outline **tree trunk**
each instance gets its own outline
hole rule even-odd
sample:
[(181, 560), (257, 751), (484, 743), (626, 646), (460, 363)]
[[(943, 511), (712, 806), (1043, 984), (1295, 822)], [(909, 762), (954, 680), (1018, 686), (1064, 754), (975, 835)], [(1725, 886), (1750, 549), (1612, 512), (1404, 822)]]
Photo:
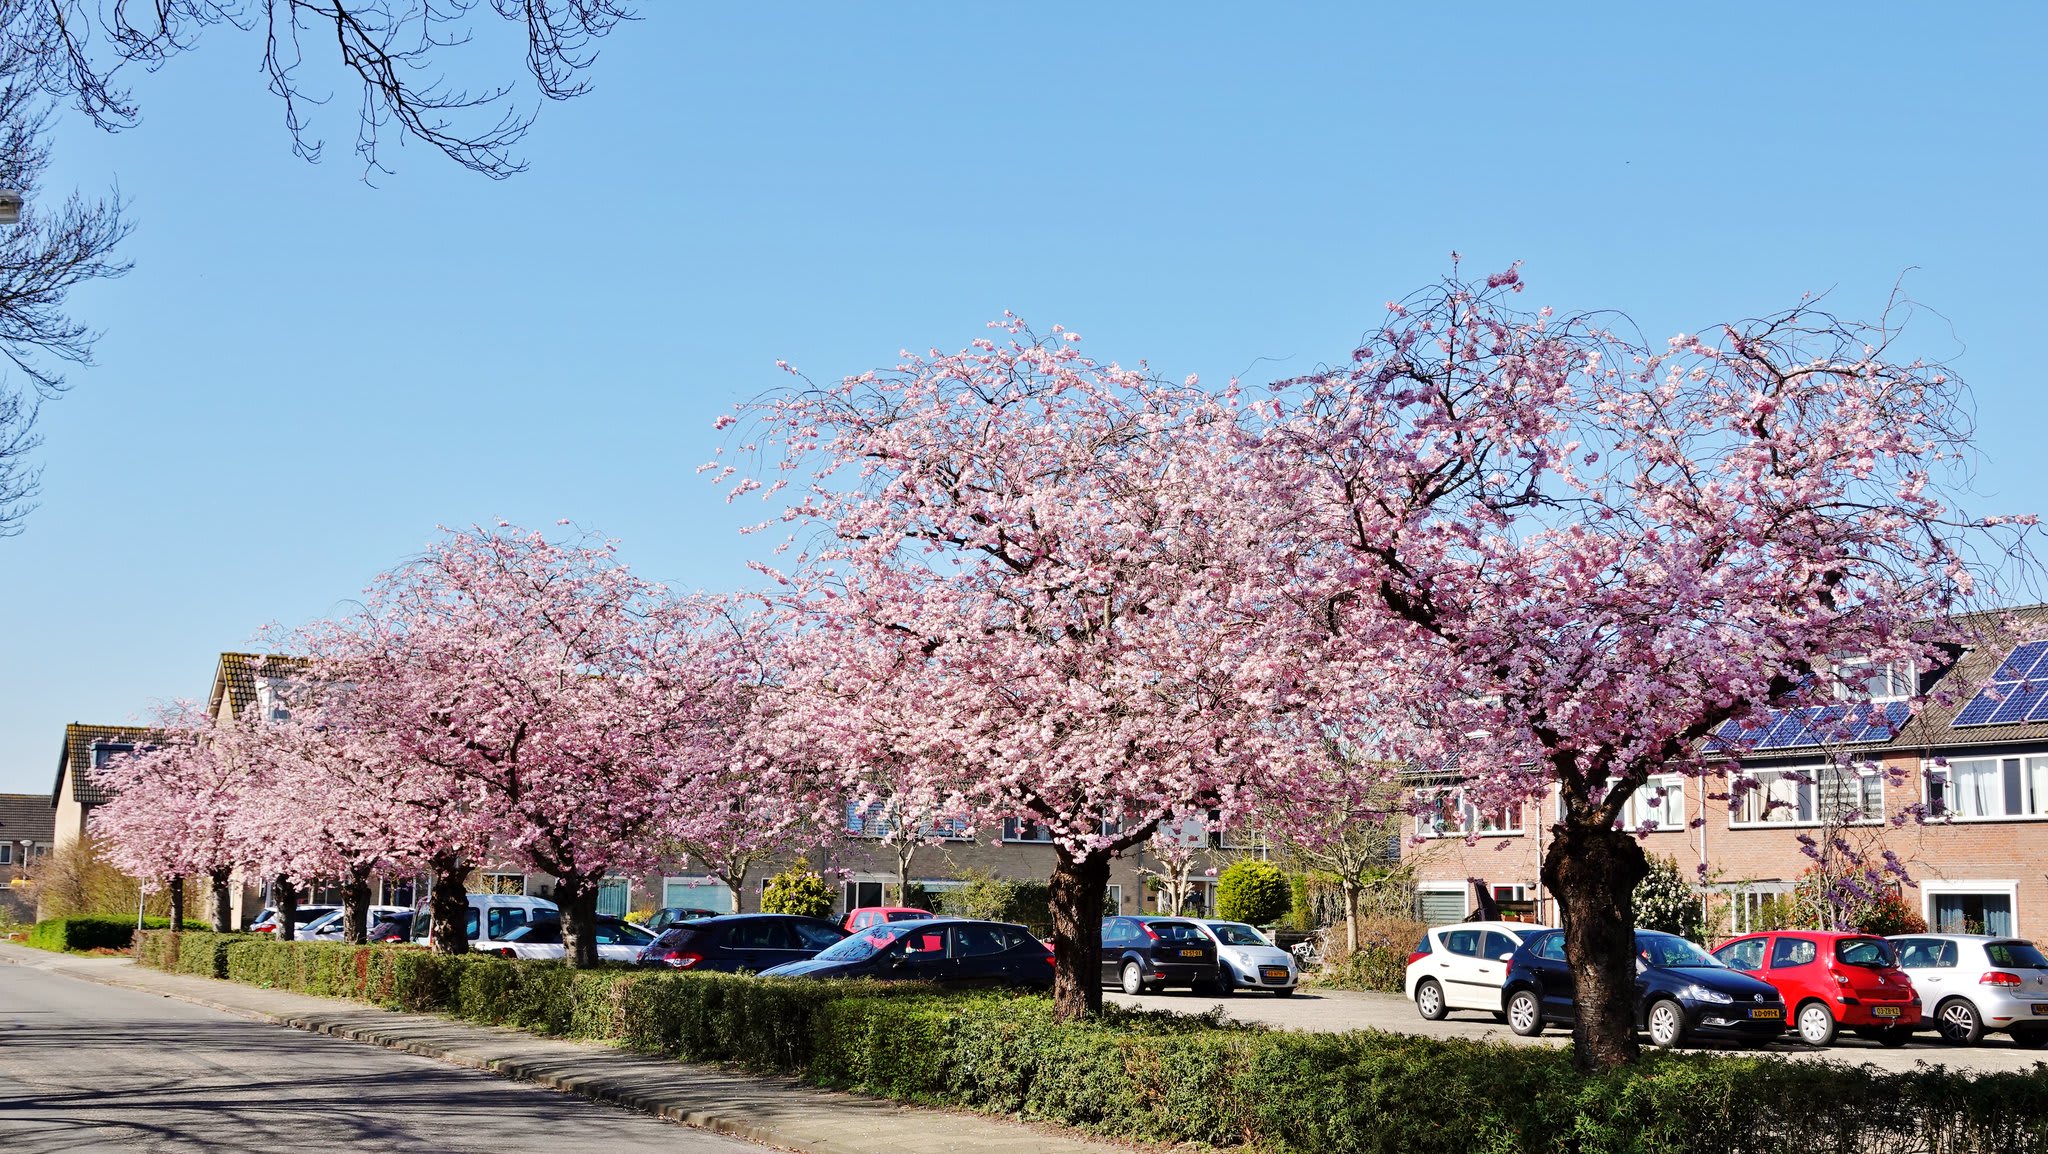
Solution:
[(745, 879), (744, 870), (736, 877), (723, 872), (715, 874), (721, 882), (727, 885), (733, 896), (734, 913), (748, 913), (745, 907), (746, 895)]
[(1099, 1014), (1102, 1005), (1101, 938), (1104, 898), (1111, 870), (1108, 854), (1098, 851), (1076, 859), (1064, 845), (1058, 845), (1049, 888), (1055, 962), (1054, 1004), (1056, 1021), (1068, 1021)]
[(1579, 827), (1568, 820), (1545, 853), (1541, 879), (1558, 900), (1568, 962), (1575, 982), (1574, 1066), (1589, 1074), (1631, 1063), (1640, 1055), (1635, 1035), (1636, 950), (1634, 943), (1633, 889), (1648, 874), (1647, 858), (1635, 838), (1622, 830)]
[(371, 896), (371, 867), (366, 864), (351, 867), (343, 889), (343, 941), (349, 944), (360, 945), (367, 942), (367, 919)]
[(915, 851), (913, 847), (907, 851), (899, 850), (897, 854), (898, 860), (898, 895), (897, 902), (898, 906), (905, 907), (909, 906), (908, 895), (908, 880), (909, 868)]
[(467, 927), (469, 914), (466, 884), (469, 867), (454, 854), (435, 855), (429, 863), (432, 874), (431, 919), (430, 944), (435, 953), (450, 955), (464, 954), (469, 950)]
[(232, 932), (234, 928), (230, 886), (232, 879), (232, 868), (219, 866), (210, 872), (212, 909), (211, 913), (214, 931), (222, 933)]
[(581, 969), (593, 968), (599, 964), (600, 956), (596, 939), (596, 918), (601, 879), (594, 877), (565, 877), (559, 879), (554, 898), (560, 909), (565, 963), (572, 968)]
[(1344, 897), (1346, 925), (1347, 956), (1354, 954), (1358, 951), (1358, 931), (1360, 892), (1358, 884), (1352, 880), (1346, 880), (1342, 886)]
[(168, 879), (168, 887), (170, 907), (169, 912), (169, 928), (176, 932), (184, 928), (186, 908), (186, 897), (184, 879), (181, 875), (175, 875)]
[(282, 941), (296, 941), (298, 897), (295, 885), (286, 875), (278, 875), (272, 882), (272, 906), (277, 912), (275, 939)]

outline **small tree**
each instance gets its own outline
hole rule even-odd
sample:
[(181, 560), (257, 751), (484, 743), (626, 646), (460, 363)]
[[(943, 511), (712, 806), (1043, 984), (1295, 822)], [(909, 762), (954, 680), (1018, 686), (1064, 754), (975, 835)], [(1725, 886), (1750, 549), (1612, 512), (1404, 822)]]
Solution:
[(1686, 879), (1675, 859), (1670, 857), (1651, 857), (1648, 861), (1648, 874), (1637, 884), (1633, 897), (1637, 927), (1671, 933), (1696, 941), (1702, 941), (1704, 930), (1704, 916), (1698, 893)]
[(811, 868), (803, 858), (793, 865), (768, 879), (761, 901), (762, 912), (822, 918), (830, 914), (832, 906), (831, 890), (823, 877)]
[(1219, 876), (1217, 890), (1217, 914), (1224, 919), (1268, 926), (1284, 917), (1292, 907), (1292, 896), (1287, 877), (1282, 870), (1267, 861), (1245, 860), (1230, 865)]

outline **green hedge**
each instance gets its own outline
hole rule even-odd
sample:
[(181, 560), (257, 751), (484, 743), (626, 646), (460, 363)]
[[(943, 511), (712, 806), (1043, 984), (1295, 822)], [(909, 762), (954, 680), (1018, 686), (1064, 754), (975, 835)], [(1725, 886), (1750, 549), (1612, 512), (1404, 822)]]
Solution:
[[(28, 945), (51, 951), (86, 951), (98, 948), (121, 950), (130, 948), (137, 927), (133, 917), (79, 916), (39, 921), (33, 926), (26, 940)], [(145, 928), (152, 930), (166, 930), (170, 924), (167, 918), (153, 917), (145, 919)], [(187, 920), (185, 924), (190, 929), (202, 929), (205, 923)]]
[(1804, 1154), (2048, 1154), (2048, 1069), (1971, 1077), (1926, 1067), (1897, 1075), (1839, 1064), (1705, 1054), (1652, 1054), (1635, 1068), (1593, 1078), (1577, 1076), (1562, 1048), (1443, 1040), (1365, 1031), (1336, 1034), (1265, 1030), (1208, 1018), (1114, 1010), (1088, 1023), (1056, 1024), (1047, 998), (1004, 994), (946, 995), (908, 984), (782, 981), (713, 974), (680, 974), (437, 955), (409, 947), (282, 943), (242, 935), (144, 934), (137, 955), (146, 962), (200, 973), (212, 966), (231, 979), (629, 1046), (690, 1060), (722, 1062), (886, 1097), (1070, 1124), (1121, 1138), (1329, 1154), (1540, 1151), (1549, 1154), (1745, 1154), (1797, 1150)]

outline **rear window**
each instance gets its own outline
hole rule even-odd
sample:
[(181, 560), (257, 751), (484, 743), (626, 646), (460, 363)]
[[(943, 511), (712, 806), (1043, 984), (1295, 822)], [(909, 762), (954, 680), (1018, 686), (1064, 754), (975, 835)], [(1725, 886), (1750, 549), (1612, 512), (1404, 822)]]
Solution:
[(1836, 944), (1836, 960), (1844, 964), (1867, 967), (1890, 968), (1898, 966), (1897, 957), (1890, 943), (1878, 938), (1845, 939)]
[(930, 919), (931, 915), (922, 911), (891, 911), (886, 916), (889, 922)]
[(1994, 941), (1986, 944), (1986, 952), (1992, 964), (2000, 967), (2048, 969), (2048, 960), (2034, 944), (2023, 941)]
[(1161, 942), (1175, 944), (1207, 944), (1208, 938), (1195, 924), (1187, 922), (1149, 922), (1149, 927)]
[(682, 946), (704, 931), (692, 927), (684, 926), (672, 926), (661, 933), (656, 940), (656, 944), (665, 948), (673, 948)]

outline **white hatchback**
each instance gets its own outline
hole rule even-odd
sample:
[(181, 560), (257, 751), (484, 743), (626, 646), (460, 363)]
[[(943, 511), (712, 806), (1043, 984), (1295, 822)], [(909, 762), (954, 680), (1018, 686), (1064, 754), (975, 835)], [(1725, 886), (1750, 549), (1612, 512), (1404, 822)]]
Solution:
[(1453, 1010), (1479, 1010), (1504, 1020), (1503, 992), (1510, 958), (1526, 937), (1549, 927), (1523, 922), (1467, 922), (1430, 928), (1407, 963), (1404, 990), (1423, 1018), (1437, 1021)]
[(1291, 996), (1295, 991), (1299, 978), (1295, 957), (1279, 949), (1253, 926), (1239, 922), (1198, 919), (1196, 924), (1217, 944), (1220, 984), (1225, 993), (1235, 990), (1267, 990), (1281, 997)]

